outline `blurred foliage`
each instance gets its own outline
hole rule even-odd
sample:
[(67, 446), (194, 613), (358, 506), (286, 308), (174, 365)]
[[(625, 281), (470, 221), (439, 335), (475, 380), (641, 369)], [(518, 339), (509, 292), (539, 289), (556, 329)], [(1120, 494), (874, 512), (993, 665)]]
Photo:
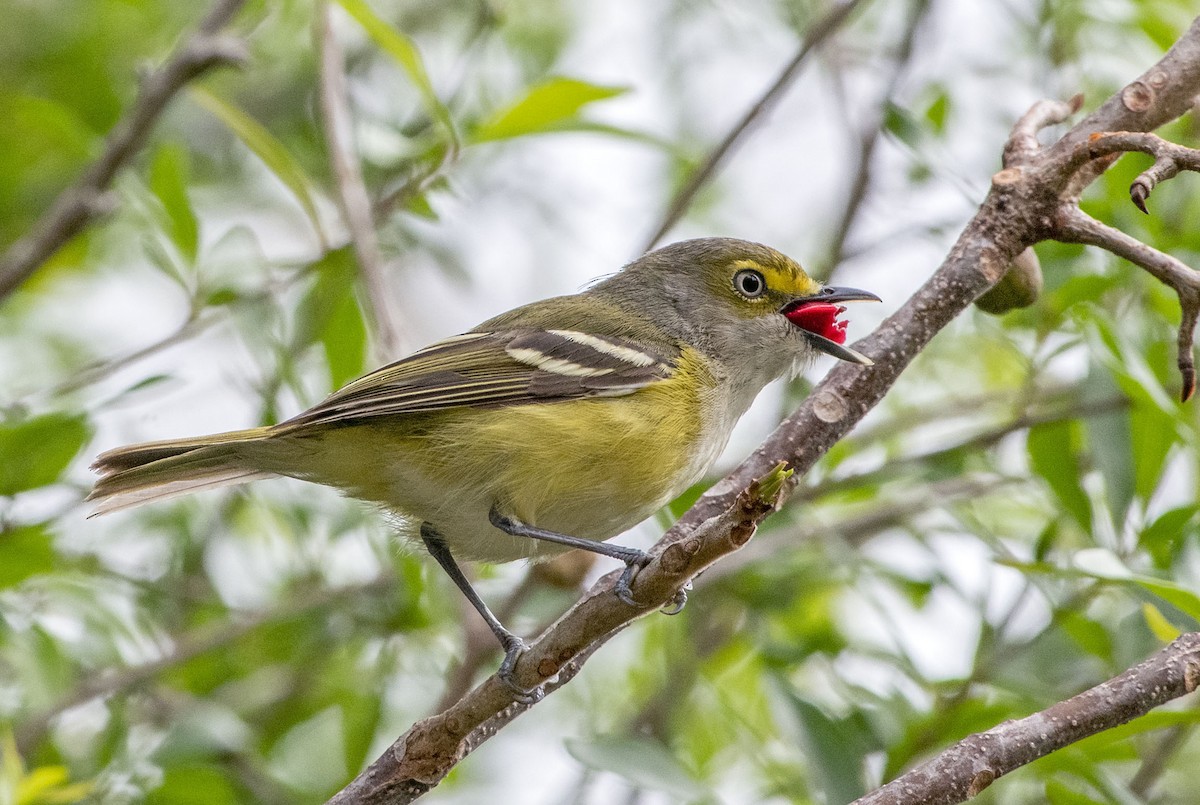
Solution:
[[(117, 443), (277, 421), (390, 356), (376, 356), (319, 119), (313, 2), (251, 2), (232, 26), (253, 54), (245, 70), (213, 72), (179, 95), (115, 185), (112, 213), (64, 248), (0, 310), (0, 803), (321, 803), (437, 700), (464, 639), (459, 595), (426, 559), (397, 547), (385, 518), (325, 491), (283, 481), (167, 503), (102, 520), (85, 520), (88, 458)], [(964, 735), (1043, 708), (1123, 670), (1200, 621), (1200, 516), (1196, 405), (1178, 405), (1174, 353), (1178, 306), (1170, 291), (1113, 257), (1070, 245), (1038, 245), (1046, 286), (1034, 304), (997, 318), (971, 311), (940, 335), (857, 432), (836, 446), (748, 547), (701, 578), (680, 617), (645, 619), (594, 657), (583, 674), (465, 762), (427, 799), (448, 802), (845, 802)], [(566, 292), (627, 259), (682, 180), (785, 62), (824, 2), (668, 2), (615, 13), (604, 2), (339, 0), (330, 11), (345, 57), (355, 147), (375, 210), (388, 279), (411, 348), (535, 296)], [(827, 254), (864, 122), (883, 134), (835, 271), (897, 303), (934, 267), (981, 197), (1010, 123), (1034, 98), (1087, 92), (1089, 108), (1161, 55), (1195, 13), (1187, 0), (1119, 0), (1105, 4), (1024, 0), (997, 4), (932, 4), (907, 64), (895, 64), (908, 3), (868, 3), (694, 205), (678, 234), (727, 233), (765, 240), (799, 257)], [(157, 0), (94, 0), (84, 14), (64, 3), (7, 2), (0, 54), (0, 245), (20, 237), (94, 156), (136, 94), (139, 71), (166, 58), (205, 9)], [(1060, 752), (993, 784), (981, 803), (1191, 802), (1197, 709), (1187, 700)], [(1195, 265), (1200, 261), (1200, 195), (1187, 175), (1156, 189), (1147, 217), (1130, 206), (1126, 189), (1145, 161), (1122, 159), (1084, 197), (1087, 212)], [(750, 429), (761, 436), (809, 390), (824, 366), (765, 398)], [(573, 594), (543, 586), (525, 598), (515, 624), (530, 632), (566, 607)], [(521, 586), (522, 567), (480, 568), (484, 596), (499, 601)], [(1162, 133), (1195, 145), (1197, 122), (1186, 117)], [(666, 523), (702, 491), (701, 484), (668, 510)]]

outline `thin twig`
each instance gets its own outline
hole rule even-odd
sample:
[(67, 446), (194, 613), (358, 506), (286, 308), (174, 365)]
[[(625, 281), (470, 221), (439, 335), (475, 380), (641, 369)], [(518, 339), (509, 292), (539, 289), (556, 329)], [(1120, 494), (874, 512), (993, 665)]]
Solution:
[(1200, 288), (1200, 274), (1178, 259), (1141, 242), (1122, 231), (1096, 220), (1071, 204), (1060, 208), (1056, 226), (1058, 239), (1068, 242), (1098, 246), (1139, 266), (1160, 281), (1178, 292), (1182, 289)]
[(1195, 730), (1195, 724), (1180, 724), (1168, 730), (1150, 751), (1142, 754), (1142, 763), (1129, 784), (1129, 789), (1143, 801), (1149, 802), (1151, 790), (1167, 767), (1170, 760), (1183, 745)]
[(77, 391), (102, 381), (137, 363), (196, 336), (225, 321), (233, 311), (269, 301), (274, 294), (285, 292), (299, 282), (311, 276), (320, 258), (299, 267), (281, 279), (266, 283), (263, 287), (239, 296), (230, 302), (219, 307), (206, 307), (197, 312), (193, 311), (174, 331), (153, 342), (118, 357), (93, 363), (79, 369), (70, 377), (51, 387), (33, 392), (23, 398), (23, 404), (28, 405), (35, 400), (53, 400), (57, 397)]
[(1111, 132), (1093, 134), (1086, 146), (1087, 155), (1093, 159), (1107, 155), (1131, 152), (1141, 152), (1154, 157), (1155, 161), (1152, 166), (1137, 177), (1130, 187), (1131, 200), (1144, 213), (1148, 213), (1146, 202), (1153, 188), (1159, 183), (1174, 177), (1182, 170), (1200, 172), (1200, 150), (1184, 147), (1147, 132)]
[(837, 220), (822, 269), (821, 281), (827, 281), (844, 258), (845, 245), (868, 195), (875, 152), (882, 135), (890, 107), (904, 77), (913, 54), (918, 31), (930, 8), (930, 0), (915, 0), (895, 55), (888, 69), (891, 77), (880, 96), (871, 120), (861, 130), (858, 138), (859, 146), (854, 173), (842, 211)]
[(65, 189), (25, 236), (14, 242), (0, 258), (0, 299), (7, 297), (68, 241), (98, 216), (108, 211), (113, 204), (106, 193), (116, 175), (139, 151), (167, 105), (185, 85), (216, 66), (243, 64), (249, 55), (242, 40), (220, 33), (246, 0), (219, 0), (195, 31), (161, 67), (145, 76), (141, 83), (137, 99), (108, 135), (102, 154), (73, 185)]
[(1084, 98), (1083, 94), (1077, 94), (1066, 101), (1044, 99), (1036, 102), (1014, 125), (1002, 153), (1002, 165), (1006, 167), (1027, 162), (1037, 156), (1042, 149), (1037, 137), (1038, 133), (1047, 127), (1065, 122), (1081, 108)]
[(383, 272), (383, 263), (373, 217), (372, 204), (352, 142), (352, 124), (343, 52), (332, 26), (332, 3), (321, 2), (317, 12), (316, 37), (319, 54), (319, 96), (322, 125), (340, 206), (358, 264), (370, 318), (380, 351), (388, 361), (401, 354), (403, 343), (390, 301), (391, 296)]
[(752, 129), (776, 104), (791, 84), (809, 55), (835, 32), (865, 0), (847, 0), (833, 8), (811, 27), (795, 55), (764, 93), (754, 103), (692, 173), (671, 200), (662, 219), (642, 248), (642, 253), (651, 250), (682, 217), (699, 191), (714, 175), (721, 164)]
[(1061, 206), (1056, 219), (1055, 238), (1061, 241), (1085, 244), (1100, 247), (1137, 265), (1174, 290), (1179, 297), (1182, 314), (1177, 340), (1177, 363), (1182, 378), (1180, 397), (1185, 402), (1190, 399), (1196, 389), (1196, 375), (1193, 351), (1194, 334), (1200, 314), (1200, 275), (1181, 261), (1087, 215), (1071, 201)]
[(925, 805), (949, 805), (974, 797), (1002, 775), (1079, 740), (1127, 722), (1171, 700), (1193, 692), (1200, 683), (1200, 633), (1185, 634), (1151, 658), (1108, 681), (1031, 716), (1004, 723), (988, 731), (973, 735), (948, 748), (931, 760), (856, 801), (854, 805), (878, 805), (901, 802), (921, 803)]

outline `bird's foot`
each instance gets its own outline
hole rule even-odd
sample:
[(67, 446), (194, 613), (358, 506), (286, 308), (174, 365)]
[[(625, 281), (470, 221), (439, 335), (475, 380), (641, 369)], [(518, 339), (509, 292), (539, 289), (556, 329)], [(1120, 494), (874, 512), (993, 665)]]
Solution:
[[(614, 588), (614, 592), (621, 601), (629, 606), (636, 608), (641, 608), (641, 604), (634, 599), (631, 588), (632, 582), (638, 571), (650, 563), (653, 557), (641, 550), (625, 559), (626, 565)], [(663, 607), (661, 611), (668, 615), (675, 615), (682, 611), (688, 599), (687, 591), (690, 587), (690, 583), (679, 590), (670, 603)]]
[(521, 638), (511, 635), (510, 639), (504, 642), (505, 656), (497, 672), (497, 677), (512, 693), (515, 701), (521, 704), (528, 705), (537, 704), (545, 695), (544, 686), (540, 685), (530, 689), (524, 688), (517, 683), (513, 677), (516, 663), (521, 656), (528, 650), (528, 645)]
[(626, 565), (614, 588), (615, 593), (619, 600), (632, 608), (641, 608), (640, 604), (633, 598), (631, 587), (632, 581), (638, 570), (643, 568), (651, 562), (652, 558), (647, 552), (629, 548), (630, 554), (624, 560)]

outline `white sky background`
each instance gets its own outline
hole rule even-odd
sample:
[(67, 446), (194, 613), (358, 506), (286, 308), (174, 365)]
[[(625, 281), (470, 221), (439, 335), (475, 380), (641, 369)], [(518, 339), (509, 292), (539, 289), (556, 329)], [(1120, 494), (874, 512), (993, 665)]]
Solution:
[[(484, 318), (533, 299), (575, 291), (630, 260), (662, 214), (665, 157), (644, 144), (570, 133), (480, 147), (451, 172), (453, 193), (433, 196), (440, 221), (418, 227), (430, 239), (456, 252), (472, 274), (469, 285), (450, 278), (432, 261), (399, 259), (390, 268), (397, 309), (411, 348), (469, 328)], [(836, 282), (877, 291), (885, 304), (851, 308), (851, 340), (861, 337), (905, 300), (936, 267), (985, 191), (1010, 123), (1039, 97), (1072, 95), (1076, 76), (1051, 74), (1020, 28), (1036, 17), (1036, 0), (935, 0), (897, 102), (913, 102), (904, 90), (935, 80), (949, 86), (952, 102), (947, 139), (922, 157), (935, 162), (934, 178), (915, 194), (907, 177), (915, 155), (887, 136), (877, 149), (874, 184), (847, 248), (862, 254), (838, 268)], [(554, 72), (602, 84), (629, 85), (633, 92), (589, 108), (588, 118), (673, 137), (680, 122), (660, 110), (687, 109), (686, 128), (697, 142), (715, 143), (773, 79), (798, 46), (795, 35), (778, 24), (769, 3), (710, 2), (689, 4), (688, 21), (670, 43), (662, 42), (670, 4), (592, 1), (574, 4), (576, 38)], [(718, 203), (676, 227), (667, 240), (703, 235), (727, 235), (762, 241), (805, 263), (820, 259), (849, 183), (854, 144), (845, 141), (845, 121), (870, 118), (887, 75), (888, 58), (849, 49), (872, 39), (861, 35), (836, 38), (820, 60), (812, 60), (773, 112), (732, 156), (717, 177)], [(252, 426), (259, 406), (251, 384), (259, 371), (231, 327), (222, 324), (204, 336), (145, 360), (105, 382), (95, 395), (103, 399), (154, 373), (168, 373), (175, 380), (97, 414), (96, 450), (134, 442)], [(40, 313), (49, 331), (69, 320), (107, 355), (116, 356), (154, 342), (178, 326), (187, 310), (179, 290), (152, 268), (132, 272), (121, 266), (109, 274), (81, 277), (57, 295), (55, 306)], [(588, 726), (571, 718), (573, 697), (584, 694), (567, 689), (542, 705), (471, 759), (466, 779), (542, 792), (536, 802), (557, 803), (578, 779), (579, 765), (562, 749), (563, 724), (584, 734)], [(866, 639), (902, 640), (932, 675), (955, 676), (965, 669), (977, 629), (961, 602), (940, 600), (898, 629), (850, 607)], [(221, 237), (214, 220), (249, 224), (271, 257), (303, 258), (315, 246), (302, 217), (264, 170), (263, 193), (276, 209), (249, 198), (243, 208), (196, 193), (209, 245)], [(1139, 37), (1136, 42), (1098, 43), (1105, 76), (1124, 81), (1159, 56)], [(770, 389), (740, 428), (723, 461), (732, 465), (762, 440), (778, 405), (778, 390)], [(961, 549), (964, 586), (1008, 596), (1012, 586), (994, 575), (991, 557)], [(908, 5), (876, 0), (856, 22), (880, 26), (880, 40), (894, 42)], [(71, 544), (97, 547), (123, 527), (120, 518), (76, 523), (64, 536)], [(686, 55), (687, 71), (672, 84), (656, 55), (666, 46)], [(254, 574), (236, 574), (231, 563), (229, 598), (252, 606)], [(430, 801), (477, 803), (480, 791), (469, 785), (435, 792)], [(848, 63), (845, 98), (831, 78), (828, 60)], [(123, 540), (117, 563), (139, 562), (134, 544)], [(618, 640), (592, 662), (618, 661), (624, 650)], [(534, 207), (522, 196), (496, 190), (520, 186), (543, 207)], [(722, 802), (744, 801), (745, 791), (730, 788)], [(809, 371), (817, 379), (832, 365), (824, 359)], [(29, 358), (5, 354), (0, 355), (17, 367)], [(441, 63), (433, 53), (429, 67), (436, 80)], [(1098, 1), (1090, 12), (1101, 17), (1110, 7)], [(657, 525), (630, 541), (652, 539)], [(342, 30), (351, 41), (357, 34), (349, 23)]]

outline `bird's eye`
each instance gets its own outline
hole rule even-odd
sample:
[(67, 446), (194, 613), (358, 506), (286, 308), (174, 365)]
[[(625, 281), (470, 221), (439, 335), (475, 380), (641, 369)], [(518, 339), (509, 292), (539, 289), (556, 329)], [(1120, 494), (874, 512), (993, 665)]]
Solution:
[(765, 279), (759, 271), (744, 269), (734, 274), (733, 283), (738, 293), (749, 299), (757, 298), (763, 295), (767, 288)]

